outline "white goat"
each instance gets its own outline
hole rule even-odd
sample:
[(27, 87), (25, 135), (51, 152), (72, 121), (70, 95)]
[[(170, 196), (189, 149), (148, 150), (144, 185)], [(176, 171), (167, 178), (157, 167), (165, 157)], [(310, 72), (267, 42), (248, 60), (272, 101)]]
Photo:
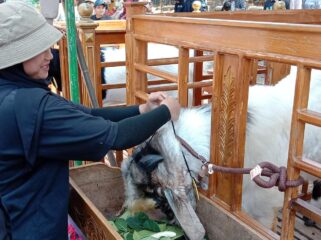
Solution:
[[(249, 91), (248, 116), (246, 134), (245, 157), (245, 167), (255, 167), (259, 162), (267, 161), (279, 166), (287, 166), (290, 129), (296, 74), (296, 68), (292, 67), (290, 75), (275, 86), (252, 86)], [(191, 184), (191, 178), (187, 170), (181, 151), (183, 151), (193, 175), (196, 179), (201, 167), (201, 162), (184, 149), (175, 138), (171, 124), (167, 123), (151, 138), (150, 145), (160, 153), (164, 158), (149, 175), (153, 186), (157, 185), (163, 188), (168, 188), (176, 190), (183, 186), (186, 190), (185, 195), (193, 206), (195, 206), (195, 199)], [(177, 134), (191, 145), (196, 152), (209, 160), (210, 146), (211, 110), (209, 105), (198, 108), (191, 108), (182, 110), (179, 120), (174, 123)], [(247, 177), (244, 177), (242, 206), (245, 211), (266, 226), (270, 228), (274, 217), (273, 208), (281, 207), (283, 203), (283, 195), (276, 188), (264, 189), (259, 187)], [(130, 159), (122, 163), (122, 169), (125, 180), (127, 199), (126, 203), (129, 208), (135, 207), (135, 201), (146, 196), (146, 191), (142, 187), (142, 182), (147, 181), (140, 168)], [(310, 159), (321, 162), (321, 129), (311, 126), (307, 126), (305, 131), (304, 154)], [(312, 71), (309, 109), (321, 112), (321, 71)]]

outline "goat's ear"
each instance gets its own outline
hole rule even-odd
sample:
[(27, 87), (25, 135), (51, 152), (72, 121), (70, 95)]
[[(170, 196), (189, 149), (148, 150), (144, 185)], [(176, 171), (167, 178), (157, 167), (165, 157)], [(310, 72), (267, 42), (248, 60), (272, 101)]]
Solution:
[(163, 161), (164, 159), (161, 155), (157, 154), (148, 154), (144, 156), (136, 163), (143, 169), (148, 173), (150, 173), (157, 167), (159, 163)]

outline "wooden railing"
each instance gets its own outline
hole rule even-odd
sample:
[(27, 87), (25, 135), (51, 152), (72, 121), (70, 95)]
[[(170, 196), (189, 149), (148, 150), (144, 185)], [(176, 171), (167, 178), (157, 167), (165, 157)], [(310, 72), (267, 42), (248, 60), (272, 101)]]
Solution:
[[(86, 23), (79, 23), (78, 29), (94, 86), (100, 104), (102, 105), (101, 93), (102, 89), (127, 88), (127, 104), (136, 104), (144, 101), (150, 92), (161, 90), (177, 90), (179, 100), (183, 106), (188, 106), (188, 89), (194, 89), (193, 105), (200, 105), (204, 99), (211, 98), (211, 95), (204, 95), (202, 89), (207, 88), (217, 101), (212, 101), (212, 108), (216, 115), (212, 120), (211, 143), (211, 161), (219, 165), (238, 167), (243, 167), (248, 91), (249, 84), (254, 84), (258, 73), (266, 75), (265, 79), (274, 84), (288, 73), (290, 64), (299, 66), (298, 79), (302, 82), (296, 93), (293, 116), (290, 152), (288, 167), (289, 171), (288, 178), (295, 179), (301, 170), (316, 176), (321, 176), (320, 166), (311, 161), (302, 159), (300, 150), (304, 137), (302, 133), (305, 122), (320, 126), (320, 116), (305, 110), (309, 75), (311, 68), (321, 69), (321, 53), (318, 46), (321, 39), (321, 29), (319, 25), (321, 12), (317, 10), (311, 11), (288, 11), (272, 12), (255, 11), (251, 12), (167, 14), (162, 16), (144, 16), (144, 6), (140, 3), (126, 4), (128, 17), (127, 23), (119, 21), (101, 22), (97, 25)], [(215, 203), (223, 207), (264, 237), (273, 239), (278, 237), (250, 218), (241, 211), (242, 186), (242, 177), (238, 175), (217, 174), (210, 178), (210, 188), (205, 194)], [(284, 205), (282, 239), (291, 239), (293, 234), (294, 211), (299, 211), (317, 220), (320, 219), (300, 201), (294, 201), (293, 208), (289, 204), (298, 194), (296, 189), (291, 189), (286, 192)], [(116, 44), (126, 42), (126, 62), (101, 63), (99, 56), (101, 44)], [(127, 68), (127, 82), (114, 85), (101, 85), (101, 67), (120, 66), (124, 64)], [(147, 46), (149, 42), (172, 45), (179, 49), (179, 58), (148, 60)], [(66, 57), (66, 43), (63, 38), (60, 45), (61, 53), (63, 88), (64, 96), (69, 97), (69, 90)], [(171, 63), (178, 63), (178, 74), (169, 74), (150, 67)], [(203, 75), (203, 62), (208, 60), (215, 62), (213, 73)], [(82, 92), (81, 99), (83, 104), (90, 106), (87, 92), (80, 80)], [(194, 82), (188, 82), (189, 62), (194, 62)], [(147, 81), (147, 73), (158, 76), (160, 80)], [(267, 68), (258, 68), (258, 61), (267, 61)], [(214, 129), (230, 129), (223, 135)], [(226, 102), (222, 101), (224, 93), (231, 96)], [(196, 50), (194, 57), (189, 56), (190, 49)], [(225, 114), (228, 118), (227, 122), (218, 116)], [(203, 56), (204, 51), (210, 52), (214, 55)], [(228, 144), (223, 147), (223, 142)]]
[[(243, 167), (248, 94), (250, 81), (258, 70), (254, 67), (258, 60), (296, 65), (299, 69), (297, 77), (298, 85), (295, 95), (295, 99), (292, 124), (288, 166), (288, 179), (296, 179), (302, 170), (320, 178), (321, 174), (321, 166), (307, 159), (302, 159), (303, 132), (305, 124), (309, 123), (320, 127), (320, 115), (306, 110), (310, 75), (311, 68), (321, 69), (321, 51), (317, 51), (321, 36), (321, 25), (312, 25), (320, 22), (321, 11), (285, 11), (281, 13), (251, 12), (250, 14), (240, 13), (229, 13), (225, 15), (212, 13), (196, 14), (168, 14), (161, 16), (134, 15), (129, 21), (128, 30), (126, 36), (126, 47), (130, 49), (128, 56), (128, 98), (129, 104), (139, 103), (145, 100), (148, 89), (146, 73), (161, 76), (171, 82), (175, 82), (178, 86), (178, 97), (181, 104), (187, 107), (188, 86), (187, 77), (188, 73), (189, 49), (207, 50), (213, 52), (214, 71), (212, 91), (215, 101), (212, 102), (211, 155), (211, 162), (217, 165), (235, 167)], [(210, 177), (209, 189), (205, 194), (213, 201), (232, 213), (236, 217), (266, 238), (277, 239), (278, 237), (246, 215), (241, 211), (242, 187), (242, 176), (238, 175), (216, 173)], [(147, 57), (147, 44), (150, 42), (173, 45), (179, 48), (178, 75), (169, 75), (149, 68)], [(315, 219), (320, 220), (313, 211), (299, 200), (295, 200), (298, 195), (298, 188), (286, 190), (283, 214), (283, 223), (281, 239), (293, 239), (295, 211), (299, 211)], [(222, 19), (245, 19), (248, 21), (230, 20)], [(223, 128), (227, 131), (216, 131)], [(157, 36), (153, 30), (157, 28)], [(305, 24), (295, 24), (296, 22)]]

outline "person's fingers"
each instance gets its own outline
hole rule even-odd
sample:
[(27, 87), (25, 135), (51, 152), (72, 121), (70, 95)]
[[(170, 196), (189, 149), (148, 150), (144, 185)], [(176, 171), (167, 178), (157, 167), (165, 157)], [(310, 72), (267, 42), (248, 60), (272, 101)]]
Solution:
[(151, 93), (149, 96), (149, 101), (157, 103), (157, 102), (159, 103), (164, 100), (167, 96), (162, 92), (153, 92), (155, 93)]
[(175, 98), (171, 97), (167, 97), (166, 99), (161, 102), (161, 104), (163, 104), (167, 106), (170, 112), (171, 116), (171, 120), (175, 121), (178, 120), (180, 112), (180, 108), (181, 108), (179, 103)]

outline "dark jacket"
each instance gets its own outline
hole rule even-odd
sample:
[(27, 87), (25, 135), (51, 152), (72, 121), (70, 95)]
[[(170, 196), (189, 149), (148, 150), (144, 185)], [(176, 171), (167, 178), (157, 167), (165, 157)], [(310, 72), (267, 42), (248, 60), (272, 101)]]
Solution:
[(273, 8), (273, 6), (275, 2), (275, 0), (266, 0), (264, 4), (264, 10), (272, 10)]
[(229, 2), (231, 6), (230, 10), (234, 11), (234, 10), (238, 9), (245, 10), (245, 1), (243, 0), (225, 0), (223, 3), (223, 7), (225, 3), (228, 2)]
[(176, 0), (174, 8), (175, 13), (176, 12), (192, 12), (193, 10), (192, 6), (193, 0)]
[(29, 240), (33, 239), (60, 240), (67, 239), (67, 222), (69, 187), (68, 180), (69, 173), (68, 160), (90, 160), (99, 161), (111, 149), (132, 147), (147, 139), (151, 134), (170, 119), (169, 109), (165, 105), (145, 114), (139, 114), (138, 106), (127, 107), (125, 111), (120, 111), (116, 109), (90, 109), (71, 102), (49, 91), (47, 80), (32, 80), (24, 73), (21, 64), (0, 71), (0, 177), (0, 239), (18, 239)]
[(1, 134), (0, 143), (0, 215), (6, 216), (6, 222), (2, 226), (6, 225), (6, 230), (1, 229), (0, 234), (6, 234), (11, 235), (12, 239), (67, 239), (67, 213), (69, 189), (68, 180), (68, 159), (74, 159), (84, 160), (85, 159), (100, 160), (115, 140), (117, 129), (114, 123), (107, 124), (104, 119), (89, 115), (90, 109), (72, 103), (50, 92), (45, 81), (19, 81), (19, 78), (7, 80), (0, 77), (0, 130)]

